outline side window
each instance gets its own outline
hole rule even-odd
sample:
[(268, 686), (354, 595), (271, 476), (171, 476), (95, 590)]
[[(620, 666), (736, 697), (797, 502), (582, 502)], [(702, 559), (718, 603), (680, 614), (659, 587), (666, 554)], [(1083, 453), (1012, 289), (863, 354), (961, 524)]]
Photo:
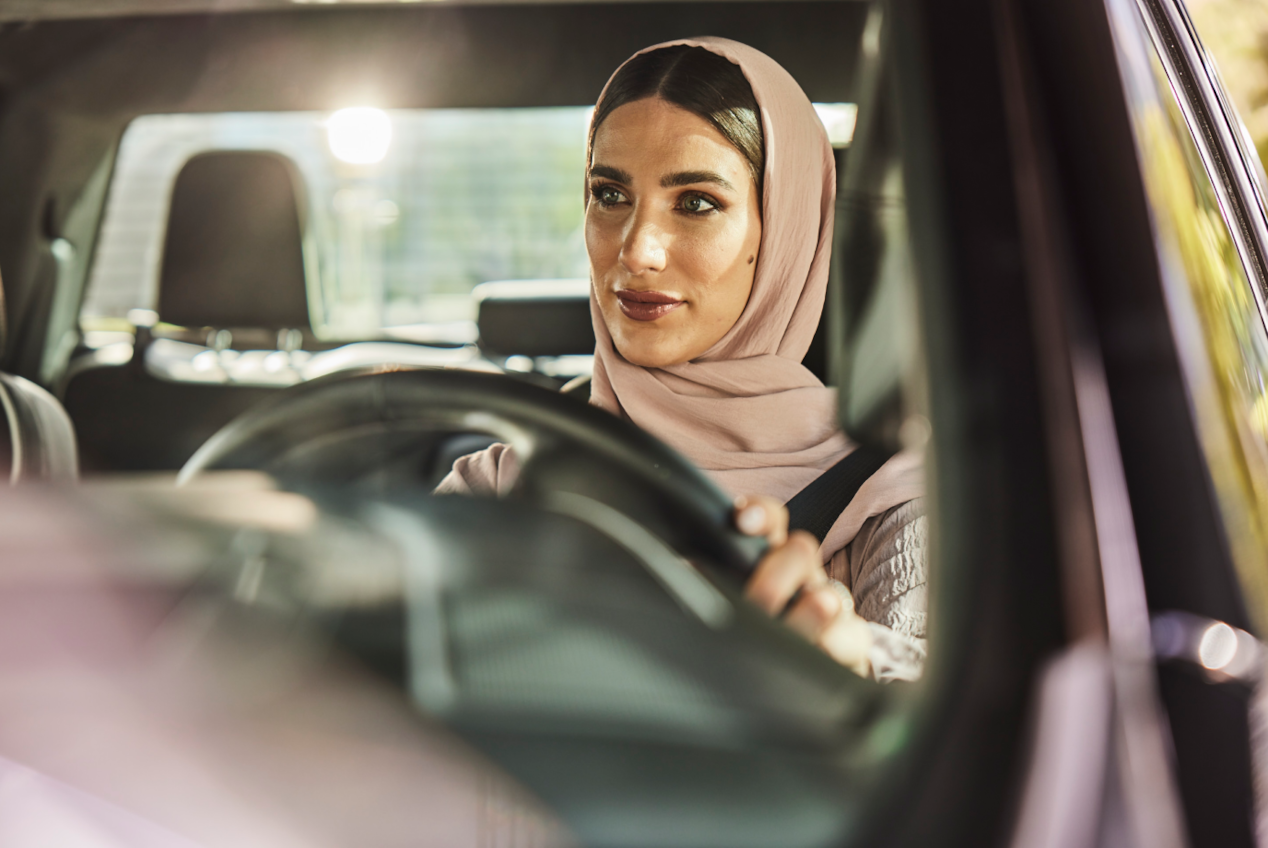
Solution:
[[(1133, 98), (1134, 127), (1146, 188), (1161, 249), (1162, 274), (1168, 305), (1200, 437), (1235, 565), (1251, 612), (1261, 625), (1268, 620), (1268, 334), (1263, 295), (1252, 282), (1254, 257), (1246, 246), (1254, 234), (1229, 228), (1235, 200), (1228, 185), (1211, 180), (1222, 157), (1230, 157), (1215, 138), (1201, 137), (1200, 148), (1186, 118), (1188, 102), (1177, 99), (1164, 59), (1153, 42), (1143, 44), (1125, 32), (1118, 42), (1129, 94)], [(1119, 23), (1135, 12), (1120, 4)], [(1225, 158), (1221, 167), (1240, 167), (1240, 163)]]

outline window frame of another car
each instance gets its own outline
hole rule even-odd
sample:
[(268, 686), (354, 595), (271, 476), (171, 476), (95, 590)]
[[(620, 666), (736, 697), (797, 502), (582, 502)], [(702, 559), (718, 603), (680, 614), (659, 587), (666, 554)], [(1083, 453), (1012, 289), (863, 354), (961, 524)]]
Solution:
[(1220, 202), (1221, 208), (1252, 287), (1262, 321), (1268, 327), (1268, 195), (1264, 172), (1248, 132), (1226, 91), (1214, 60), (1204, 48), (1188, 11), (1180, 0), (1135, 0)]
[[(1231, 238), (1264, 332), (1268, 333), (1268, 181), (1249, 134), (1223, 84), (1215, 62), (1203, 46), (1198, 31), (1181, 0), (1132, 0), (1162, 69), (1216, 199), (1223, 222)], [(1202, 342), (1188, 337), (1177, 325), (1175, 334), (1177, 349), (1185, 363), (1184, 370), (1195, 387), (1190, 389), (1195, 419), (1199, 418), (1201, 371), (1212, 368)], [(1251, 621), (1262, 636), (1268, 616), (1268, 594), (1262, 590), (1263, 580), (1253, 581), (1244, 577), (1239, 587)], [(1123, 74), (1143, 77), (1149, 69), (1124, 67)], [(1111, 15), (1120, 14), (1129, 5), (1110, 3)], [(1120, 61), (1131, 64), (1126, 51), (1120, 51)]]
[[(1191, 784), (1211, 775), (1175, 753), (1174, 738), (1208, 741), (1223, 766), (1236, 759), (1237, 733), (1198, 724), (1159, 692), (1150, 630), (1151, 594), (1168, 570), (1188, 572), (1187, 585), (1232, 581), (1231, 569), (1203, 572), (1178, 549), (1158, 555), (1158, 525), (1180, 505), (1203, 500), (1209, 486), (1189, 421), (1180, 403), (1188, 374), (1174, 359), (1186, 360), (1193, 342), (1164, 321), (1159, 286), (1170, 272), (1147, 195), (1140, 146), (1134, 143), (1132, 90), (1140, 71), (1121, 48), (1168, 41), (1153, 21), (1146, 0), (1050, 3), (997, 0), (995, 24), (1001, 35), (1004, 84), (1027, 281), (1031, 291), (1052, 470), (1070, 645), (1041, 671), (1033, 717), (1035, 747), (1013, 844), (1027, 844), (1028, 823), (1043, 822), (1070, 837), (1070, 823), (1113, 814), (1115, 803), (1142, 843), (1176, 846), (1212, 833), (1209, 816), (1197, 815)], [(1264, 215), (1258, 172), (1248, 166), (1244, 135), (1191, 29), (1171, 38), (1172, 64), (1207, 87), (1207, 130), (1189, 120), (1184, 130), (1209, 143), (1203, 165), (1220, 195), (1220, 213), (1237, 235), (1237, 261), (1259, 263), (1245, 269), (1263, 322)], [(1094, 656), (1108, 646), (1106, 675), (1113, 678), (1113, 724), (1106, 739), (1121, 759), (1106, 769), (1085, 713), (1078, 732), (1062, 732), (1060, 711), (1049, 710), (1071, 686), (1071, 672)], [(1074, 801), (1087, 794), (1042, 753), (1056, 744), (1107, 781), (1117, 780), (1119, 798), (1077, 807)], [(1191, 515), (1192, 523), (1176, 531), (1188, 542), (1218, 544), (1218, 530), (1204, 516)], [(1079, 606), (1094, 610), (1099, 582), (1106, 624), (1079, 615)], [(1090, 519), (1092, 549), (1080, 549), (1080, 522)], [(1164, 443), (1173, 465), (1146, 467)], [(1052, 788), (1061, 784), (1078, 789), (1055, 803)], [(1240, 776), (1224, 771), (1219, 791), (1231, 789)], [(1140, 491), (1159, 480), (1166, 491), (1160, 498)], [(1153, 382), (1144, 392), (1131, 384), (1143, 375)], [(1188, 21), (1181, 6), (1168, 6), (1175, 20)], [(1088, 565), (1097, 572), (1091, 581), (1079, 576)], [(1037, 832), (1062, 842), (1050, 826)], [(1132, 445), (1143, 432), (1154, 438)]]
[[(1198, 654), (1177, 658), (1162, 647), (1169, 626), (1182, 619), (1199, 635), (1225, 622), (1263, 634), (1268, 611), (1263, 567), (1262, 498), (1252, 478), (1262, 479), (1262, 449), (1244, 441), (1253, 424), (1227, 364), (1230, 345), (1247, 373), (1263, 372), (1263, 364), (1244, 346), (1268, 334), (1268, 223), (1264, 175), (1253, 145), (1181, 0), (1109, 0), (1104, 4), (1111, 25), (1150, 216), (1166, 322), (1196, 450), (1197, 463), (1186, 465), (1186, 445), (1175, 452), (1177, 461), (1150, 474), (1137, 467), (1135, 487), (1161, 484), (1175, 492), (1162, 499), (1139, 498), (1155, 529), (1163, 501), (1210, 510), (1214, 522), (1193, 514), (1193, 526), (1175, 536), (1205, 547), (1160, 554), (1143, 563), (1158, 671), (1159, 697), (1167, 718), (1170, 753), (1189, 838), (1199, 844), (1241, 844), (1249, 838), (1255, 807), (1252, 775), (1256, 766), (1248, 697), (1258, 671), (1240, 683), (1211, 674)], [(1188, 173), (1168, 174), (1168, 142)], [(1142, 422), (1119, 411), (1120, 429), (1128, 421), (1127, 439)], [(1223, 266), (1215, 261), (1223, 237), (1228, 250)], [(1184, 430), (1174, 424), (1156, 427), (1156, 435)], [(1219, 223), (1203, 231), (1203, 210)], [(1250, 335), (1242, 339), (1228, 324), (1238, 324)], [(1181, 207), (1190, 190), (1193, 210)], [(1159, 107), (1174, 117), (1150, 114)]]

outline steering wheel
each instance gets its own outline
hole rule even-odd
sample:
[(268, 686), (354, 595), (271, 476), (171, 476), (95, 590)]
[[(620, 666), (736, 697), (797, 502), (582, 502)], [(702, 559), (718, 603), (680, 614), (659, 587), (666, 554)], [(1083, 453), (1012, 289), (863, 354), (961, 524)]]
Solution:
[(574, 398), (503, 375), (451, 370), (365, 370), (337, 375), (288, 389), (274, 400), (249, 410), (216, 433), (189, 459), (177, 478), (180, 486), (204, 470), (234, 468), (287, 471), (281, 475), (285, 482), (302, 475), (303, 457), (343, 439), (390, 433), (407, 438), (432, 433), (486, 433), (513, 447), (522, 470), (508, 497), (520, 498), (585, 520), (628, 546), (646, 542), (649, 535), (688, 559), (708, 564), (740, 581), (748, 577), (766, 549), (765, 540), (744, 536), (732, 527), (732, 500), (685, 458), (635, 425)]

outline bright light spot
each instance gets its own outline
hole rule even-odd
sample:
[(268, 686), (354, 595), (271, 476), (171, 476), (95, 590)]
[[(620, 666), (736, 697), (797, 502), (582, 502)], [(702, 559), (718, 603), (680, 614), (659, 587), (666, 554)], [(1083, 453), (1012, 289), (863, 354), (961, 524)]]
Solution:
[(849, 146), (854, 132), (857, 115), (857, 105), (853, 103), (813, 103), (814, 107), (827, 132), (831, 146), (838, 148), (843, 148)]
[(334, 156), (344, 162), (351, 164), (373, 164), (384, 160), (392, 139), (392, 129), (390, 117), (383, 110), (369, 107), (355, 107), (340, 110), (332, 114), (326, 123), (329, 147)]
[(1198, 652), (1200, 661), (1205, 668), (1212, 670), (1220, 670), (1226, 668), (1233, 660), (1237, 653), (1238, 641), (1236, 632), (1228, 625), (1220, 621), (1209, 626), (1204, 632), (1200, 642)]

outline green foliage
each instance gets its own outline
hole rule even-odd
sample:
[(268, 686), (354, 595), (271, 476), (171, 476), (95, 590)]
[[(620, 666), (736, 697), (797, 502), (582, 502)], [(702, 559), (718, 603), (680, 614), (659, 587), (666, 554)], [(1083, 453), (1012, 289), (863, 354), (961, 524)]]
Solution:
[(1251, 135), (1262, 161), (1268, 162), (1268, 0), (1188, 0), (1188, 8), (1205, 46), (1215, 60), (1224, 83)]

